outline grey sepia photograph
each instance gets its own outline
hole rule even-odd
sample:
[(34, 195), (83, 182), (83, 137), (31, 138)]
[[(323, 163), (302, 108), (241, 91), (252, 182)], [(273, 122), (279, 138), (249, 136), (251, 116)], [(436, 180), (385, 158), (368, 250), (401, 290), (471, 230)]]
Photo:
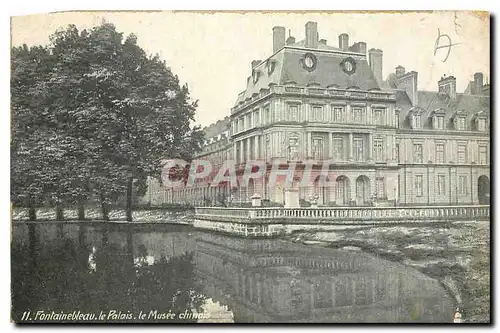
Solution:
[(17, 324), (118, 323), (206, 324), (213, 323), (490, 324), (491, 320), (490, 203), (491, 199), (490, 146), (490, 13), (478, 11), (308, 11), (73, 11), (11, 17), (10, 74), (11, 126), (10, 142), (11, 266), (11, 321)]

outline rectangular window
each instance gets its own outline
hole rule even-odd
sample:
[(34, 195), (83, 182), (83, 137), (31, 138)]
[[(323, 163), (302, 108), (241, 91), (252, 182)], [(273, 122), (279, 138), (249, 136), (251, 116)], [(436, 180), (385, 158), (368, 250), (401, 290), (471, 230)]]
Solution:
[(488, 164), (487, 147), (488, 146), (481, 145), (483, 146), (479, 146), (479, 164)]
[(313, 159), (318, 160), (322, 160), (323, 158), (324, 147), (323, 140), (322, 138), (313, 138), (313, 143), (312, 141), (313, 149)]
[(383, 110), (379, 109), (375, 109), (374, 112), (374, 124), (377, 125), (383, 125)]
[(252, 128), (253, 124), (252, 123), (252, 115), (250, 112), (246, 117), (247, 121), (246, 119), (246, 129), (248, 129)]
[(458, 163), (461, 164), (465, 164), (467, 161), (466, 155), (467, 153), (466, 144), (459, 144), (458, 147), (457, 155), (458, 157)]
[(485, 131), (486, 129), (486, 120), (487, 119), (482, 118), (478, 119), (478, 130), (481, 131)]
[(375, 139), (373, 140), (374, 158), (377, 163), (378, 162), (383, 162), (383, 139)]
[(298, 121), (298, 105), (289, 105), (289, 109), (288, 120), (291, 121)]
[(343, 108), (339, 107), (335, 107), (333, 110), (333, 116), (334, 122), (342, 122), (343, 120), (342, 114), (343, 112)]
[(416, 196), (422, 196), (423, 194), (423, 175), (416, 175), (415, 178), (415, 185), (414, 185)]
[(260, 111), (255, 111), (253, 116), (254, 120), (254, 126), (259, 126), (260, 124)]
[(354, 147), (353, 152), (353, 157), (355, 161), (363, 161), (364, 159), (363, 143), (363, 139), (359, 137), (353, 139), (353, 143)]
[(238, 127), (238, 131), (240, 132), (244, 130), (244, 118), (242, 117), (239, 118)]
[(467, 193), (467, 176), (463, 175), (460, 175), (458, 181), (458, 194), (461, 195), (466, 195)]
[(297, 160), (299, 159), (298, 152), (298, 139), (296, 138), (291, 138), (289, 139), (288, 154), (288, 159), (291, 160)]
[(400, 114), (398, 113), (396, 113), (395, 122), (395, 127), (397, 128), (401, 127), (399, 126), (400, 120)]
[(361, 108), (353, 108), (353, 122), (356, 123), (363, 123), (363, 109)]
[(444, 145), (445, 144), (436, 144), (436, 163), (439, 164), (443, 164), (445, 160)]
[(386, 197), (385, 190), (385, 184), (384, 177), (377, 177), (376, 180), (376, 192), (377, 198), (384, 198)]
[(323, 120), (323, 107), (321, 106), (313, 106), (312, 109), (312, 120), (318, 122), (324, 121)]
[(398, 164), (399, 162), (400, 164), (400, 145), (398, 142), (396, 145), (395, 151), (396, 155), (395, 158)]
[(343, 145), (343, 139), (341, 138), (333, 138), (332, 145), (333, 143), (333, 157), (336, 161), (340, 161), (344, 159), (343, 152), (344, 152)]
[(236, 142), (236, 163), (241, 163), (241, 152), (240, 143), (238, 142)]
[(436, 119), (436, 128), (439, 129), (444, 129), (444, 117), (442, 116), (437, 116)]
[(414, 163), (422, 163), (423, 161), (423, 149), (422, 144), (414, 144), (413, 147), (413, 153)]
[(244, 139), (243, 142), (243, 157), (241, 163), (242, 161), (242, 163), (246, 161), (248, 157), (248, 148), (249, 150), (248, 140)]
[(445, 190), (446, 186), (445, 179), (445, 175), (440, 174), (440, 175), (437, 176), (437, 195), (445, 195)]
[(248, 150), (249, 148), (248, 155), (250, 160), (252, 160), (256, 157), (254, 156), (255, 150), (255, 142), (253, 138), (250, 138), (248, 142)]
[(264, 114), (264, 123), (267, 124), (271, 123), (270, 110), (270, 109), (268, 106), (266, 109), (265, 107)]
[(458, 117), (457, 122), (457, 130), (465, 130), (465, 117)]
[(421, 115), (415, 115), (413, 116), (414, 122), (414, 127), (412, 128), (419, 129), (420, 129), (422, 124), (421, 123)]

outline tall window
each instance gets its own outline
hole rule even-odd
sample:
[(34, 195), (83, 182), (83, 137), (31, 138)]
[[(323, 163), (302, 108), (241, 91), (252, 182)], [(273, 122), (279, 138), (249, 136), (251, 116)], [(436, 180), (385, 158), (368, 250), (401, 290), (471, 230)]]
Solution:
[(324, 147), (323, 138), (313, 138), (313, 143), (312, 141), (313, 149), (313, 159), (318, 160), (324, 159), (323, 158)]
[(339, 107), (334, 107), (333, 112), (333, 118), (334, 122), (342, 122), (343, 120), (342, 114), (343, 112), (343, 108)]
[(398, 111), (395, 116), (395, 127), (397, 128), (401, 127), (399, 126), (400, 120), (400, 115)]
[(446, 186), (445, 179), (445, 175), (441, 174), (440, 174), (438, 175), (437, 176), (437, 195), (445, 195), (445, 184)]
[(466, 148), (466, 144), (459, 144), (458, 147), (457, 156), (459, 165), (460, 164), (465, 164), (467, 160), (466, 157), (467, 150)]
[(318, 122), (323, 121), (323, 107), (321, 106), (313, 106), (312, 109), (312, 120)]
[(379, 109), (375, 109), (374, 112), (374, 124), (377, 125), (383, 125), (383, 110)]
[(420, 129), (422, 127), (421, 116), (422, 115), (414, 115), (413, 118), (414, 122), (413, 126), (414, 124), (413, 128), (418, 129)]
[(416, 196), (422, 196), (423, 194), (423, 175), (416, 175), (415, 178), (415, 183), (414, 185)]
[(248, 150), (248, 155), (251, 161), (252, 160), (255, 158), (255, 142), (253, 138), (250, 138), (248, 142), (248, 146), (249, 152)]
[(268, 108), (267, 106), (264, 110), (264, 123), (267, 124), (271, 123), (270, 110), (269, 106)]
[(353, 143), (354, 147), (353, 152), (353, 157), (355, 161), (363, 161), (364, 159), (363, 143), (363, 139), (359, 137), (353, 139)]
[(378, 138), (373, 140), (374, 158), (376, 162), (383, 162), (383, 139)]
[(291, 121), (298, 121), (298, 105), (289, 105), (289, 109), (288, 120)]
[(246, 117), (247, 121), (246, 119), (246, 129), (252, 128), (253, 124), (252, 123), (252, 113), (249, 113)]
[(445, 163), (444, 160), (445, 160), (444, 155), (445, 157), (444, 150), (444, 144), (440, 143), (438, 144), (436, 144), (436, 163), (441, 164)]
[(465, 117), (458, 117), (457, 122), (457, 130), (465, 130)]
[(395, 152), (396, 154), (395, 158), (398, 163), (400, 163), (400, 145), (401, 144), (397, 143), (396, 144)]
[(444, 117), (442, 116), (437, 116), (436, 119), (436, 128), (439, 129), (444, 129)]
[(333, 157), (336, 161), (340, 161), (344, 159), (343, 152), (344, 152), (343, 145), (343, 139), (341, 138), (333, 138), (332, 145), (333, 143)]
[(361, 108), (353, 108), (353, 121), (356, 123), (363, 123), (363, 109)]
[(254, 126), (259, 126), (260, 124), (260, 111), (256, 110), (258, 111), (254, 111), (253, 117), (254, 121)]
[(487, 147), (488, 146), (482, 145), (480, 146), (479, 147), (479, 164), (488, 164)]
[(458, 194), (461, 195), (466, 195), (467, 193), (467, 176), (463, 175), (460, 175), (458, 181)]
[(244, 117), (240, 117), (239, 120), (238, 125), (239, 123), (239, 129), (240, 133), (242, 130), (243, 132), (245, 128), (245, 124)]
[(243, 157), (241, 162), (243, 162), (247, 160), (248, 156), (248, 148), (249, 150), (248, 140), (244, 139), (243, 142)]
[(241, 163), (241, 152), (240, 143), (238, 142), (234, 143), (236, 144), (236, 163)]
[(289, 160), (298, 160), (299, 156), (298, 155), (298, 145), (299, 143), (298, 138), (290, 138), (289, 140), (289, 144), (288, 148), (289, 154), (288, 153)]
[(486, 119), (484, 118), (479, 118), (478, 121), (478, 130), (481, 131), (485, 131), (486, 129)]
[(414, 163), (422, 163), (423, 161), (423, 149), (422, 144), (414, 144), (413, 147), (413, 151)]
[(271, 147), (271, 143), (270, 136), (268, 135), (266, 135), (265, 140), (265, 153), (266, 159), (270, 159), (272, 155)]
[(377, 198), (384, 198), (386, 197), (385, 192), (385, 184), (384, 177), (377, 177), (376, 180), (376, 192)]

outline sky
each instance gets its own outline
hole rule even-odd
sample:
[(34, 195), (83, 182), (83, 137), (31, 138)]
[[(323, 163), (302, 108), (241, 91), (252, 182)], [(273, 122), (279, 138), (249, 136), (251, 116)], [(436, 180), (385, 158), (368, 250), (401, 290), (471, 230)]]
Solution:
[[(227, 12), (123, 12), (65, 12), (11, 17), (11, 42), (13, 46), (49, 44), (49, 35), (59, 28), (74, 24), (80, 29), (88, 29), (100, 24), (104, 21), (112, 23), (125, 36), (133, 32), (138, 38), (138, 44), (150, 54), (158, 54), (179, 78), (182, 83), (187, 83), (193, 99), (200, 100), (195, 121), (204, 127), (229, 115), (239, 92), (245, 89), (246, 79), (251, 73), (251, 60), (265, 59), (272, 54), (272, 26), (284, 26), (298, 42), (304, 38), (306, 21), (318, 22), (319, 39), (327, 39), (329, 45), (338, 46), (338, 34), (349, 33), (349, 44), (359, 41), (367, 42), (367, 49), (374, 48), (383, 49), (383, 77), (387, 77), (399, 65), (418, 72), (418, 89), (437, 91), (437, 82), (444, 74), (456, 76), (458, 92), (463, 92), (475, 72), (483, 72), (486, 79), (490, 78), (490, 27), (488, 14), (476, 12), (367, 13), (257, 12), (237, 13)], [(448, 59), (443, 62), (449, 49), (434, 50), (438, 32), (449, 36), (453, 44)], [(447, 45), (447, 39), (442, 37), (439, 45)]]

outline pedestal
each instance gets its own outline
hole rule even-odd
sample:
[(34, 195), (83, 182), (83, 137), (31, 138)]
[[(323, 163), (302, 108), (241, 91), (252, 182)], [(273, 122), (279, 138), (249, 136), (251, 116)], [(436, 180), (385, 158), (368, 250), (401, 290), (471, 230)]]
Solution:
[(257, 193), (256, 193), (251, 197), (252, 207), (260, 207), (262, 205), (261, 201), (262, 197)]
[(287, 208), (298, 208), (300, 207), (299, 200), (299, 193), (298, 189), (286, 189), (285, 192), (285, 203), (284, 207)]

